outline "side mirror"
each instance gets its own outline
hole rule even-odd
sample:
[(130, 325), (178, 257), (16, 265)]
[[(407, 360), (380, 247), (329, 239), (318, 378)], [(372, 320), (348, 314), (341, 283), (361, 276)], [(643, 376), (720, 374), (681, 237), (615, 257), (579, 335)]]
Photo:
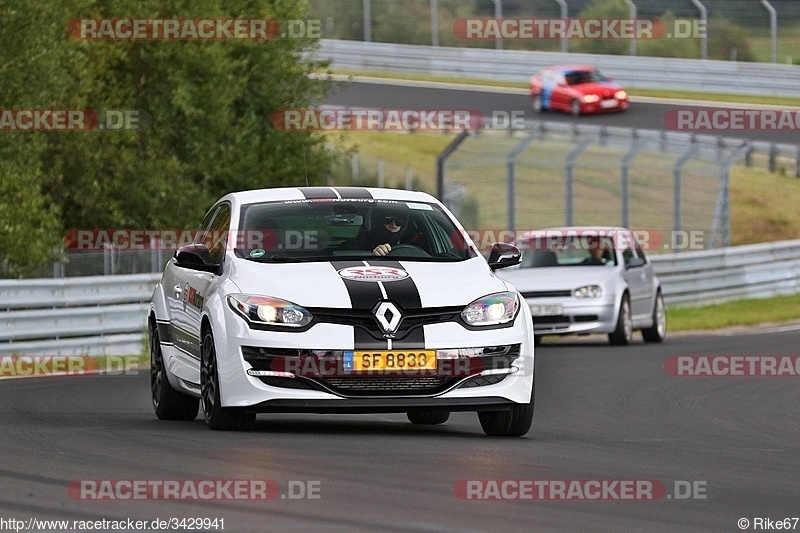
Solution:
[(521, 252), (516, 246), (505, 243), (494, 243), (491, 250), (488, 260), (489, 267), (493, 270), (504, 268), (516, 265), (521, 262)]
[(646, 262), (643, 258), (639, 257), (634, 257), (629, 260), (626, 264), (626, 268), (636, 268), (644, 266)]
[(220, 269), (220, 265), (213, 262), (209, 251), (205, 245), (199, 244), (190, 244), (179, 247), (176, 251), (174, 257), (175, 265), (179, 267), (193, 270), (218, 274)]

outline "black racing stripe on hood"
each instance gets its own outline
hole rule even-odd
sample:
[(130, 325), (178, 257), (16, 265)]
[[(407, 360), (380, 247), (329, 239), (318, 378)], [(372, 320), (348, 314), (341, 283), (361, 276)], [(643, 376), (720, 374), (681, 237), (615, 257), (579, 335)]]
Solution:
[(305, 199), (334, 199), (338, 198), (335, 192), (331, 188), (327, 187), (300, 187), (299, 189), (301, 193), (305, 196)]
[[(386, 282), (383, 283), (384, 289), (387, 295), (388, 299), (394, 302), (404, 310), (411, 309), (418, 309), (422, 308), (420, 292), (410, 276), (402, 280)], [(425, 347), (424, 325), (411, 330), (402, 340), (397, 340), (393, 342), (393, 349), (420, 349)], [(383, 260), (374, 262), (375, 265), (385, 266), (402, 270), (405, 270), (399, 261), (387, 261)]]
[[(369, 282), (360, 282), (341, 278), (348, 292), (350, 299), (352, 309), (372, 310), (375, 306), (382, 298), (382, 294), (377, 283)], [(364, 350), (385, 350), (387, 347), (387, 342), (382, 339), (378, 339), (373, 336), (367, 331), (360, 327), (354, 327), (354, 343), (355, 349)], [(356, 267), (364, 267), (363, 261), (332, 261), (331, 263), (337, 272), (343, 268)]]
[[(418, 309), (422, 307), (421, 298), (419, 291), (411, 276), (401, 280), (384, 282), (383, 285), (388, 298), (398, 304), (402, 309)], [(376, 261), (374, 266), (385, 266), (402, 270), (405, 270), (399, 261)]]
[(370, 192), (366, 189), (361, 187), (333, 187), (343, 198), (367, 198), (372, 199), (373, 197)]
[[(356, 281), (340, 278), (345, 285), (349, 295), (352, 309), (367, 310), (371, 310), (382, 298), (382, 294), (377, 283)], [(331, 261), (333, 267), (337, 272), (342, 269), (352, 267), (364, 267), (363, 261)]]

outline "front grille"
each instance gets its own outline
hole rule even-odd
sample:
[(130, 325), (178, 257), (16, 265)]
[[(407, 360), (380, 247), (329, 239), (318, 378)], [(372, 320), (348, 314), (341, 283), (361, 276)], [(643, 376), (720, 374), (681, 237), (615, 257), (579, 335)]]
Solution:
[(336, 391), (346, 392), (351, 395), (374, 394), (431, 394), (444, 389), (453, 378), (434, 376), (421, 376), (417, 377), (337, 377), (320, 380), (321, 383)]
[[(412, 331), (425, 325), (447, 322), (460, 322), (460, 314), (464, 307), (448, 307), (417, 309), (401, 309), (402, 317), (395, 335), (394, 340), (402, 340)], [(380, 328), (371, 310), (358, 310), (331, 308), (308, 308), (309, 312), (314, 316), (316, 321), (322, 323), (328, 323), (353, 326), (367, 331), (376, 339), (384, 339), (383, 332)]]
[(599, 320), (599, 319), (598, 315), (578, 315), (573, 317), (575, 323), (576, 322), (594, 322)]
[(537, 298), (560, 297), (571, 297), (571, 290), (551, 290), (549, 291), (531, 291), (521, 292), (522, 298)]
[(478, 387), (496, 384), (504, 380), (507, 375), (491, 375), (487, 376), (480, 376), (472, 378), (460, 386), (459, 388), (469, 388)]
[(346, 397), (371, 396), (385, 396), (434, 395), (448, 390), (466, 377), (473, 376), (472, 380), (464, 385), (470, 387), (481, 386), (501, 381), (505, 376), (476, 376), (486, 370), (509, 369), (513, 361), (520, 356), (521, 344), (483, 347), (484, 354), (480, 356), (449, 359), (443, 356), (437, 362), (438, 371), (405, 374), (351, 375), (342, 369), (344, 352), (340, 350), (320, 350), (242, 346), (242, 357), (254, 370), (288, 371), (295, 373), (296, 377), (265, 376), (259, 377), (260, 381), (269, 386), (284, 388), (329, 391)]

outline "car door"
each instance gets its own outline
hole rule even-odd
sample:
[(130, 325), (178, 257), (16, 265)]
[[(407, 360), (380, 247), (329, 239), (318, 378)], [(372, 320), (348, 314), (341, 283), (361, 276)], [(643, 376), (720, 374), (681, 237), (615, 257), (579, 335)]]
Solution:
[[(167, 303), (170, 337), (176, 350), (175, 356), (178, 360), (175, 364), (179, 366), (171, 369), (179, 378), (186, 379), (177, 368), (189, 365), (193, 367), (200, 356), (195, 348), (197, 341), (194, 337), (193, 329), (186, 311), (185, 290), (191, 276), (191, 270), (175, 266), (174, 260), (168, 263), (165, 270), (163, 286)], [(195, 237), (196, 243), (200, 235), (208, 233), (214, 218), (219, 208), (215, 205), (205, 216)]]
[(647, 298), (642, 300), (646, 303), (644, 303), (643, 314), (646, 317), (650, 317), (654, 308), (657, 289), (657, 284), (655, 278), (655, 273), (652, 264), (638, 241), (636, 241), (635, 250), (638, 256), (644, 259), (646, 263), (642, 268), (645, 275), (645, 283), (647, 291)]
[[(188, 337), (187, 349), (196, 357), (198, 374), (197, 378), (199, 383), (200, 338), (203, 308), (210, 286), (218, 278), (217, 274), (188, 269), (178, 268), (181, 272), (180, 277), (182, 304), (178, 312), (181, 319), (181, 325), (185, 326)], [(219, 206), (209, 227), (207, 232), (199, 232), (195, 239), (195, 244), (204, 244), (209, 251), (212, 262), (222, 265), (227, 247), (227, 239), (231, 218), (231, 208), (229, 204), (224, 203)]]
[(634, 247), (634, 241), (626, 239), (628, 242), (623, 250), (624, 272), (623, 276), (627, 284), (630, 296), (631, 311), (633, 316), (634, 323), (641, 321), (643, 316), (647, 316), (646, 314), (649, 306), (650, 284), (652, 280), (648, 281), (646, 268), (646, 264), (637, 266), (631, 262), (635, 259), (640, 258)]
[(554, 84), (552, 92), (552, 99), (554, 109), (566, 110), (570, 109), (571, 100), (570, 91), (564, 74), (559, 72), (554, 74)]

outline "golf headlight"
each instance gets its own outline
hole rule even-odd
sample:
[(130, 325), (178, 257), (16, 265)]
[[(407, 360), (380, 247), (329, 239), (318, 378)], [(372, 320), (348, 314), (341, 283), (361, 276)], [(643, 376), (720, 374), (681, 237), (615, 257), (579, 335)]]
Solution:
[(619, 100), (623, 100), (627, 98), (627, 94), (626, 91), (622, 90), (615, 92), (615, 98)]
[(597, 285), (587, 285), (578, 288), (573, 291), (573, 296), (577, 298), (598, 298), (602, 296), (603, 292), (601, 286)]
[(250, 322), (270, 325), (290, 327), (302, 327), (311, 322), (312, 316), (307, 310), (291, 302), (268, 296), (241, 294), (228, 294), (228, 302), (232, 309)]
[(516, 292), (504, 292), (493, 294), (477, 299), (464, 308), (460, 315), (466, 323), (471, 326), (486, 326), (502, 324), (511, 321), (515, 316), (519, 305)]
[(583, 96), (583, 99), (585, 103), (594, 103), (600, 100), (599, 96), (591, 94)]

